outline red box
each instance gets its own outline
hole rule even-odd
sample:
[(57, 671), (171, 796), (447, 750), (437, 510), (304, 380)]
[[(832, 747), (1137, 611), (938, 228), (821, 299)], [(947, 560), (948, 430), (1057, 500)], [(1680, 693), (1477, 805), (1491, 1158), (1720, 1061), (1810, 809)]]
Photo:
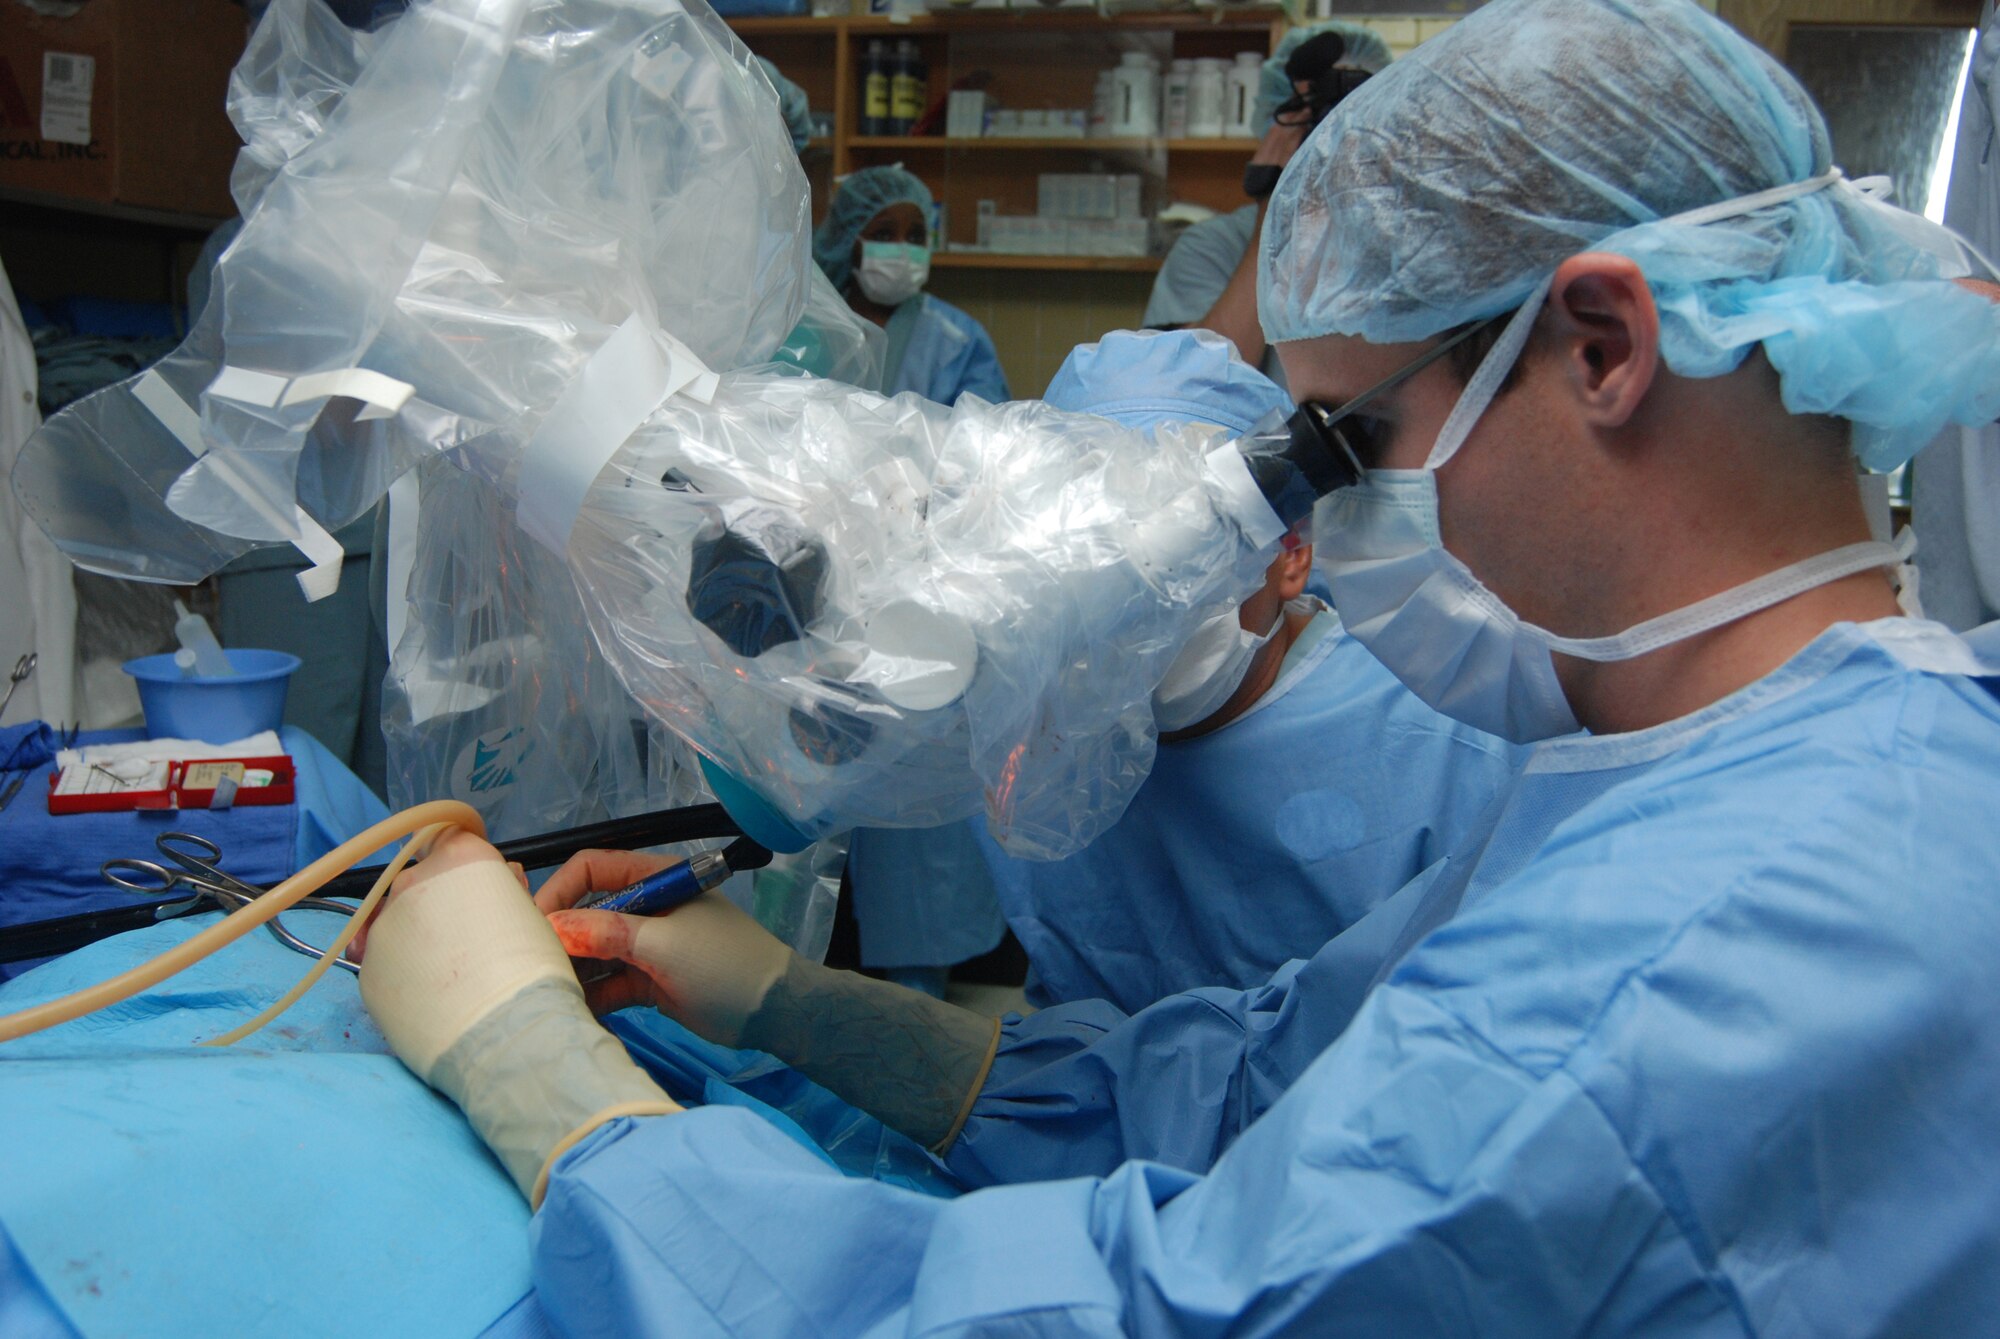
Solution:
[(71, 17), (44, 15), (7, 0), (0, 4), (0, 187), (41, 196), (85, 200), (223, 219), (236, 213), (227, 188), (239, 142), (224, 109), (229, 74), (246, 41), (245, 11), (225, 0), (89, 0)]
[(296, 779), (294, 763), (289, 755), (226, 759), (201, 759), (170, 762), (165, 789), (57, 796), (55, 792), (61, 774), (59, 770), (49, 774), (48, 812), (55, 815), (89, 812), (144, 810), (207, 809), (214, 798), (214, 787), (188, 787), (181, 784), (189, 769), (212, 763), (241, 763), (245, 769), (266, 769), (274, 775), (270, 785), (238, 788), (232, 807), (290, 804), (296, 799)]

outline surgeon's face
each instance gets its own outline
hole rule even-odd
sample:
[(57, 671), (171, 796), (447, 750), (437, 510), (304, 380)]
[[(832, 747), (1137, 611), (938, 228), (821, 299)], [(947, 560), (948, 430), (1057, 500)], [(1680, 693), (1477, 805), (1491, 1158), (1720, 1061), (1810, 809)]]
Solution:
[[(1541, 623), (1563, 607), (1551, 599), (1589, 563), (1575, 560), (1579, 514), (1574, 471), (1565, 464), (1563, 405), (1546, 393), (1546, 378), (1530, 344), (1514, 383), (1489, 406), (1465, 443), (1437, 474), (1443, 544), (1522, 617)], [(1327, 336), (1277, 345), (1294, 397), (1339, 406), (1418, 359), (1437, 341), (1381, 345), (1350, 336)], [(1464, 386), (1446, 358), (1356, 411), (1375, 419), (1373, 458), (1360, 461), (1370, 468), (1421, 470)]]

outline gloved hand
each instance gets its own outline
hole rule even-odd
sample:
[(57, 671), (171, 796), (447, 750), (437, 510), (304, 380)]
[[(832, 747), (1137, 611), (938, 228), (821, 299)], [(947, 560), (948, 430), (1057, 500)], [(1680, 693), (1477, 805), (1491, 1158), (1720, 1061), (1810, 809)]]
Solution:
[(456, 1102), (533, 1206), (538, 1206), (552, 1161), (598, 1126), (620, 1115), (667, 1114), (680, 1110), (592, 1017), (562, 946), (497, 851), (477, 837), (455, 832), (398, 877), (381, 911), (357, 942), (362, 998), (394, 1050), (413, 1073)]
[(673, 862), (633, 853), (589, 851), (578, 854), (544, 884), (536, 899), (572, 958), (610, 958), (626, 964), (625, 972), (592, 986), (591, 1004), (601, 1012), (647, 1002), (713, 1043), (768, 1052), (886, 1124), (941, 1152), (964, 1123), (998, 1044), (999, 1022), (904, 988), (822, 966), (800, 957), (718, 893), (710, 893), (658, 918), (566, 909), (591, 892), (616, 890)]
[(616, 975), (590, 984), (585, 995), (598, 1014), (646, 1003), (708, 1040), (724, 1046), (741, 1047), (744, 1024), (788, 966), (792, 951), (719, 893), (709, 892), (664, 916), (640, 917), (605, 911), (566, 909), (592, 892), (619, 889), (679, 861), (639, 853), (590, 849), (576, 855), (546, 881), (535, 900), (571, 958), (609, 960), (623, 966)]
[(1252, 158), (1245, 169), (1243, 180), (1245, 193), (1254, 200), (1266, 201), (1273, 192), (1284, 168), (1301, 146), (1310, 127), (1302, 124), (1274, 123), (1266, 129)]

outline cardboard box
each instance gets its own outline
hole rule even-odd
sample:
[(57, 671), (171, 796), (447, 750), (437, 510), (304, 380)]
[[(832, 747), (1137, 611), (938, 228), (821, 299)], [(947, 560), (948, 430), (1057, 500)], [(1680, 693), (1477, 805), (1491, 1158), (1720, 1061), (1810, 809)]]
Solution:
[(228, 76), (247, 39), (245, 11), (225, 0), (89, 0), (69, 18), (39, 14), (12, 0), (0, 0), (0, 187), (57, 197), (220, 218), (235, 214), (227, 184), (240, 143), (224, 111)]

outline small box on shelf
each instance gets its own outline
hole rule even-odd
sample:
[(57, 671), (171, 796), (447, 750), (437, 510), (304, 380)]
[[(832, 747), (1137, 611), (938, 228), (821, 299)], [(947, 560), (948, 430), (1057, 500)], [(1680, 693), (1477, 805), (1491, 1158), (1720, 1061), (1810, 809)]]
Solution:
[(1103, 220), (1141, 217), (1142, 177), (1135, 173), (1110, 174), (1100, 173), (1042, 173), (1037, 178), (1037, 213), (1044, 217)]
[(947, 103), (946, 137), (963, 139), (982, 137), (986, 132), (986, 124), (991, 100), (985, 92), (977, 90), (954, 90), (949, 95)]
[(994, 216), (982, 219), (981, 250), (997, 255), (1123, 257), (1143, 257), (1150, 254), (1150, 226), (1146, 219), (1085, 219), (1033, 216)]
[(987, 137), (999, 139), (1026, 139), (1031, 140), (1064, 139), (1084, 140), (1087, 132), (1088, 116), (1083, 109), (994, 109), (987, 116), (985, 133)]

